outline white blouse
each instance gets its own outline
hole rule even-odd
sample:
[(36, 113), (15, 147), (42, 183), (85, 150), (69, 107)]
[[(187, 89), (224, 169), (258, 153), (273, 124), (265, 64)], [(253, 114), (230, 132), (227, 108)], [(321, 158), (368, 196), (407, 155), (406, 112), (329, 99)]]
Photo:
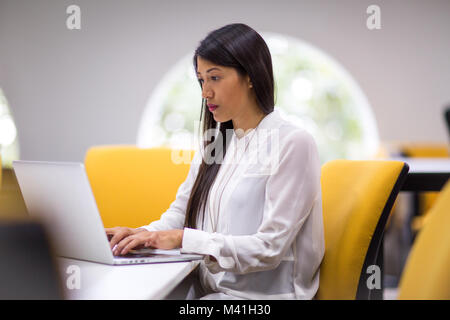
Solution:
[[(204, 219), (199, 219), (197, 225), (203, 230), (184, 228), (181, 252), (206, 255), (199, 268), (200, 281), (207, 298), (220, 299), (242, 298), (247, 299), (313, 299), (319, 285), (319, 269), (324, 253), (324, 237), (320, 180), (320, 163), (317, 148), (312, 136), (304, 130), (283, 119), (277, 109), (263, 118), (257, 127), (241, 137), (233, 133), (221, 166), (210, 191)], [(175, 200), (159, 220), (143, 227), (150, 231), (174, 229), (183, 229), (187, 205), (192, 187), (195, 181), (201, 161), (201, 152), (196, 152), (186, 179), (179, 188)]]

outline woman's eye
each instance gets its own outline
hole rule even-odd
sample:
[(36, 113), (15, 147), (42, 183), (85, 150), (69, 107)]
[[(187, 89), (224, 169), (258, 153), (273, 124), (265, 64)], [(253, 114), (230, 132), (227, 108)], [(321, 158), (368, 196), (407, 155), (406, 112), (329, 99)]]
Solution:
[[(216, 76), (212, 76), (211, 79), (213, 81), (218, 81), (219, 79), (220, 78)], [(202, 85), (204, 81), (203, 79), (198, 79), (198, 80)]]

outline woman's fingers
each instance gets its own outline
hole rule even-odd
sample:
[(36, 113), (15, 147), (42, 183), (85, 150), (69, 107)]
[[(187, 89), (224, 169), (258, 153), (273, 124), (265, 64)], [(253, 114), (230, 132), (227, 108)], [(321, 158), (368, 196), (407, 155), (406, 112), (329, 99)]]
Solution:
[(130, 228), (124, 227), (115, 227), (113, 228), (105, 228), (105, 231), (109, 241), (111, 249), (119, 242), (126, 237), (134, 233), (134, 230)]
[(116, 228), (105, 228), (105, 232), (107, 236), (108, 240), (109, 242), (115, 233), (116, 231)]
[(110, 241), (110, 245), (111, 249), (117, 244), (129, 235), (128, 234), (125, 230), (117, 230), (113, 235)]
[(145, 247), (150, 246), (153, 242), (154, 244), (154, 239), (157, 238), (157, 232), (151, 232), (147, 231), (145, 232), (140, 232), (133, 235), (129, 236), (121, 241), (120, 242), (117, 246), (115, 250), (116, 253), (123, 255), (128, 253), (131, 249), (144, 245)]
[(117, 245), (116, 249), (114, 250), (115, 254), (119, 254), (123, 255), (128, 253), (128, 251), (141, 245), (145, 243), (149, 238), (150, 237), (152, 237), (153, 232), (147, 232), (149, 231), (145, 232), (140, 232), (129, 236), (120, 241)]
[(178, 230), (158, 231), (152, 232), (148, 231), (144, 231), (132, 234), (118, 230), (111, 239), (111, 247), (117, 246), (113, 250), (114, 255), (123, 255), (128, 253), (132, 249), (141, 246), (165, 249), (180, 248), (183, 234), (183, 230)]
[[(129, 251), (130, 250), (140, 245), (141, 244), (141, 240), (136, 238), (134, 238), (125, 245), (123, 249), (121, 249), (120, 254), (122, 255), (126, 255)], [(130, 236), (129, 238), (131, 238)]]
[(126, 237), (119, 242), (113, 252), (114, 255), (120, 255), (122, 254), (122, 250), (127, 246), (127, 244), (134, 240), (133, 236), (130, 236)]
[(105, 230), (106, 234), (110, 234), (114, 233), (117, 228), (105, 228)]

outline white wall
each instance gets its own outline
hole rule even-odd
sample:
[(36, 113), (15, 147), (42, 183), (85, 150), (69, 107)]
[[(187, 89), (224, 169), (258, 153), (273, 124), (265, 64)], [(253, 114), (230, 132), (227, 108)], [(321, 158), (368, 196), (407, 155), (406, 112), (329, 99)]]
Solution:
[[(316, 46), (331, 55), (353, 75), (367, 96), (374, 110), (382, 140), (411, 140), (447, 142), (447, 133), (442, 115), (443, 106), (450, 103), (450, 1), (388, 0), (303, 1), (285, 0), (271, 1), (213, 0), (115, 1), (98, 0), (48, 1), (0, 0), (0, 84), (8, 100), (18, 128), (22, 159), (81, 161), (88, 147), (99, 144), (135, 143), (140, 119), (152, 90), (164, 74), (179, 58), (192, 51), (208, 32), (231, 22), (244, 22), (260, 32), (269, 31), (282, 33), (299, 38)], [(81, 30), (67, 30), (66, 25), (66, 6), (77, 3), (81, 8)], [(381, 7), (381, 30), (368, 30), (366, 26), (366, 9), (372, 3)]]

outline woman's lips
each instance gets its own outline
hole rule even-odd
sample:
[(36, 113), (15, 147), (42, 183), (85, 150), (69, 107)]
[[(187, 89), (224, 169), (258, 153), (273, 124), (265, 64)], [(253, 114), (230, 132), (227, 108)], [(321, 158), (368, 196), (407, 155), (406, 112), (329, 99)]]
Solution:
[(211, 112), (215, 111), (218, 107), (218, 105), (210, 104), (208, 104), (209, 111)]

